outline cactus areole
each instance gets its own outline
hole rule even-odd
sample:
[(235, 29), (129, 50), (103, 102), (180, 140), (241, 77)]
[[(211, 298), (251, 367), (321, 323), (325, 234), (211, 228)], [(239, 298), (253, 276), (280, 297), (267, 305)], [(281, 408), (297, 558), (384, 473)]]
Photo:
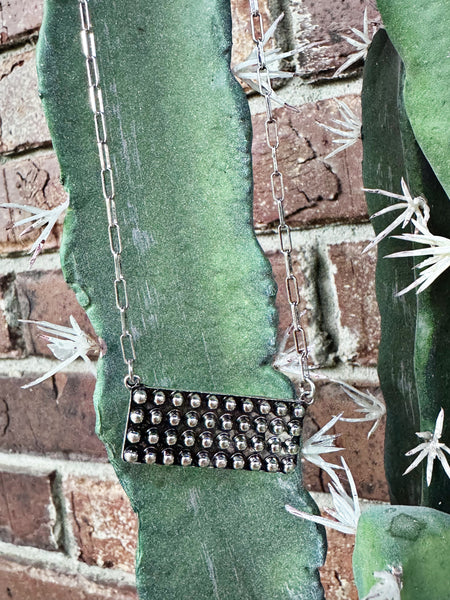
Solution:
[(47, 0), (37, 55), (40, 91), (66, 189), (70, 194), (70, 207), (65, 222), (61, 258), (63, 272), (108, 350), (99, 361), (95, 400), (97, 432), (140, 520), (136, 567), (138, 592), (142, 600), (234, 598), (244, 600), (323, 599), (318, 573), (324, 554), (324, 540), (314, 524), (295, 519), (284, 510), (286, 503), (316, 510), (303, 486), (296, 462), (303, 411), (289, 380), (270, 366), (276, 335), (275, 284), (251, 226), (251, 131), (249, 110), (243, 91), (230, 73), (231, 24), (229, 0), (168, 1), (123, 3), (116, 0)]

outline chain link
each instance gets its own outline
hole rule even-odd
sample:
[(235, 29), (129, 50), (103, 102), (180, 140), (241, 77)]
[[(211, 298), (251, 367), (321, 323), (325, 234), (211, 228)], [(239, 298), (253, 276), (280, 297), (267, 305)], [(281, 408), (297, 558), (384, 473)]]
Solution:
[(285, 193), (282, 174), (279, 169), (277, 152), (279, 145), (278, 123), (273, 113), (271, 96), (273, 92), (270, 74), (265, 62), (264, 45), (264, 28), (262, 16), (259, 10), (258, 0), (249, 0), (251, 29), (252, 39), (256, 46), (257, 68), (257, 76), (259, 91), (265, 101), (266, 119), (265, 124), (266, 144), (271, 149), (272, 159), (272, 172), (270, 176), (272, 195), (278, 209), (279, 219), (278, 232), (280, 247), (285, 259), (285, 285), (287, 298), (290, 306), (292, 319), (292, 334), (298, 360), (300, 376), (300, 399), (305, 403), (309, 404), (314, 401), (315, 387), (310, 375), (308, 360), (308, 346), (305, 332), (301, 324), (300, 295), (298, 280), (293, 270), (291, 230), (285, 219), (284, 203)]
[(90, 16), (88, 0), (79, 0), (82, 48), (86, 61), (86, 66), (90, 104), (93, 115), (100, 163), (100, 173), (103, 197), (105, 202), (108, 221), (108, 233), (110, 249), (114, 264), (114, 291), (116, 307), (120, 314), (121, 326), (120, 345), (124, 362), (128, 369), (128, 374), (125, 380), (125, 385), (131, 387), (140, 381), (139, 377), (134, 374), (134, 362), (136, 358), (133, 338), (128, 328), (127, 312), (129, 308), (129, 304), (126, 280), (123, 274), (121, 262), (122, 246), (120, 226), (117, 217), (115, 197), (114, 173), (111, 165), (105, 114), (95, 44), (95, 38)]

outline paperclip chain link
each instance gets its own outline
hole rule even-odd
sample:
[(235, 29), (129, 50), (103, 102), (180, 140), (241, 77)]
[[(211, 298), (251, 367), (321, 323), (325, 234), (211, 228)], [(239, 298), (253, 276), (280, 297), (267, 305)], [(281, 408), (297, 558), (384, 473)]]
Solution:
[(128, 368), (128, 374), (124, 381), (128, 388), (140, 382), (139, 377), (134, 374), (134, 362), (136, 358), (133, 338), (128, 327), (127, 313), (129, 306), (126, 280), (123, 273), (121, 264), (122, 246), (120, 226), (117, 217), (115, 197), (114, 174), (111, 164), (106, 123), (102, 92), (97, 59), (94, 32), (92, 26), (89, 9), (88, 0), (79, 0), (82, 48), (85, 56), (89, 93), (90, 106), (93, 114), (100, 165), (102, 191), (107, 213), (109, 244), (114, 263), (114, 290), (116, 306), (120, 313), (121, 327), (120, 344), (124, 363)]
[(265, 62), (264, 45), (264, 27), (262, 15), (259, 9), (258, 0), (249, 0), (250, 9), (251, 32), (253, 41), (256, 45), (257, 67), (257, 74), (259, 90), (265, 101), (266, 119), (265, 124), (266, 142), (271, 151), (273, 168), (270, 178), (272, 195), (278, 210), (279, 219), (278, 232), (280, 248), (285, 260), (285, 285), (292, 318), (292, 334), (298, 359), (301, 391), (300, 398), (304, 403), (311, 404), (314, 400), (315, 386), (310, 376), (308, 360), (308, 347), (305, 331), (301, 324), (300, 301), (300, 294), (298, 280), (293, 270), (291, 230), (285, 219), (284, 203), (285, 193), (282, 173), (279, 168), (277, 152), (279, 145), (278, 123), (273, 113), (271, 96), (273, 92), (269, 70)]

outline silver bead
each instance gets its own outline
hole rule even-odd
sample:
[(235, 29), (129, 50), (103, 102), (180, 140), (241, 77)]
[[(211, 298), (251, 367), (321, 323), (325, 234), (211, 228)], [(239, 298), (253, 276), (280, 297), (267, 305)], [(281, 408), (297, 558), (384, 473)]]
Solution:
[(155, 450), (150, 448), (147, 448), (144, 452), (144, 459), (146, 464), (153, 464), (155, 463), (157, 459), (157, 455)]
[(278, 472), (279, 470), (279, 465), (278, 460), (274, 457), (267, 457), (265, 460), (266, 466), (266, 470), (269, 472)]
[(263, 417), (257, 417), (254, 422), (254, 426), (257, 432), (260, 433), (264, 433), (266, 432), (268, 427), (267, 422)]
[(243, 456), (239, 454), (236, 454), (232, 456), (232, 465), (234, 470), (243, 469), (245, 466), (245, 460)]
[(158, 431), (156, 428), (153, 428), (148, 431), (147, 436), (148, 442), (151, 444), (157, 444), (159, 440), (159, 436)]
[(157, 405), (163, 405), (165, 402), (165, 396), (164, 392), (160, 391), (154, 393), (154, 403)]
[(240, 431), (247, 432), (251, 427), (251, 423), (249, 417), (245, 416), (242, 416), (237, 419), (237, 421)]
[(220, 449), (224, 450), (228, 448), (231, 444), (231, 442), (230, 437), (226, 434), (220, 434), (217, 438), (217, 443)]
[(217, 453), (214, 457), (213, 461), (216, 468), (226, 468), (228, 463), (226, 455), (223, 453)]
[(170, 449), (164, 449), (162, 455), (162, 461), (164, 465), (172, 465), (174, 462), (174, 454), (172, 450)]
[(262, 466), (262, 462), (259, 456), (254, 455), (249, 458), (249, 466), (250, 470), (255, 471), (256, 471), (260, 470)]
[(259, 405), (259, 409), (260, 413), (264, 415), (269, 413), (271, 409), (270, 403), (267, 401), (261, 401)]
[(234, 411), (236, 408), (236, 402), (234, 398), (232, 397), (228, 397), (225, 401), (225, 409), (229, 411)]
[(218, 398), (214, 395), (212, 395), (208, 397), (208, 407), (213, 410), (217, 409), (219, 406), (219, 402)]
[(301, 434), (302, 430), (302, 426), (300, 422), (294, 420), (288, 423), (288, 427), (289, 431), (292, 436), (298, 436)]
[(273, 436), (274, 437), (269, 438), (268, 443), (270, 450), (273, 454), (279, 454), (281, 451), (281, 443), (279, 439), (277, 437)]
[(254, 407), (253, 402), (249, 399), (245, 399), (242, 403), (242, 408), (244, 412), (249, 413), (253, 411)]
[(206, 413), (203, 417), (203, 421), (206, 428), (211, 429), (215, 427), (216, 425), (216, 418), (214, 414), (212, 413)]
[(197, 455), (197, 462), (199, 467), (208, 467), (210, 464), (210, 458), (208, 453), (206, 452), (199, 452)]
[(304, 406), (300, 404), (295, 404), (292, 412), (293, 416), (297, 418), (301, 418), (304, 417), (306, 411)]
[(195, 412), (192, 411), (186, 414), (186, 422), (189, 427), (194, 427), (198, 424), (199, 420), (199, 415)]
[(227, 414), (225, 414), (220, 417), (220, 421), (221, 427), (224, 430), (230, 430), (233, 428), (233, 424), (231, 415)]
[(280, 402), (276, 404), (276, 414), (281, 417), (286, 416), (288, 412), (287, 405), (284, 403)]
[(275, 434), (278, 435), (284, 432), (285, 431), (285, 427), (283, 421), (280, 419), (275, 419), (271, 422), (270, 427), (271, 431)]
[(201, 443), (204, 448), (210, 448), (213, 444), (213, 437), (211, 433), (207, 432), (203, 432), (200, 436), (200, 439)]
[(133, 410), (130, 414), (130, 419), (132, 423), (137, 424), (142, 423), (144, 419), (144, 411), (140, 409), (135, 409), (137, 410)]
[(129, 430), (127, 433), (127, 438), (131, 443), (135, 443), (139, 442), (141, 437), (140, 432), (133, 430)]
[(137, 451), (130, 449), (125, 450), (125, 451), (123, 456), (125, 461), (131, 463), (136, 463), (138, 460), (139, 456)]
[(175, 445), (177, 441), (177, 436), (175, 431), (173, 430), (168, 430), (165, 432), (166, 442), (169, 446)]
[(192, 447), (195, 443), (195, 437), (192, 431), (184, 431), (182, 435), (182, 440), (183, 444), (187, 447)]
[(295, 469), (295, 461), (290, 457), (286, 457), (282, 459), (282, 468), (285, 474), (286, 473), (290, 473), (294, 471)]
[(163, 415), (161, 410), (157, 409), (153, 409), (150, 413), (150, 419), (152, 423), (152, 424), (157, 425), (161, 423), (163, 419)]
[(253, 436), (251, 440), (252, 444), (253, 447), (255, 451), (260, 452), (264, 450), (264, 440), (262, 437), (258, 436)]
[(201, 405), (201, 397), (197, 394), (191, 394), (190, 397), (190, 403), (191, 407), (195, 408), (199, 408)]
[(180, 423), (181, 419), (180, 411), (176, 410), (173, 410), (168, 413), (168, 418), (170, 425), (175, 426), (176, 426)]
[(187, 451), (182, 451), (180, 454), (180, 464), (185, 467), (191, 465), (193, 460), (191, 453)]
[(137, 404), (144, 404), (147, 400), (147, 395), (145, 391), (141, 389), (140, 389), (133, 391), (133, 401)]
[(298, 453), (299, 449), (299, 445), (295, 443), (292, 441), (287, 441), (285, 445), (286, 446), (286, 450), (288, 453), (289, 454), (295, 455)]
[(238, 435), (234, 437), (234, 443), (237, 450), (242, 451), (246, 449), (247, 449), (247, 441), (245, 436), (243, 435)]
[(173, 394), (172, 398), (172, 402), (175, 407), (179, 407), (182, 406), (184, 399), (183, 395), (179, 392), (177, 392)]

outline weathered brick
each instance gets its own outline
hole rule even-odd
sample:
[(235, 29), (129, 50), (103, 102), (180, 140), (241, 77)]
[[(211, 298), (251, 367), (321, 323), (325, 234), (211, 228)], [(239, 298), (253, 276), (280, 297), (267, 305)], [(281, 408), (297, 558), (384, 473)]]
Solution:
[(23, 341), (17, 326), (17, 295), (14, 286), (14, 276), (11, 274), (0, 276), (0, 357), (16, 358), (22, 356), (23, 352)]
[[(17, 273), (16, 282), (18, 297), (23, 319), (48, 321), (59, 325), (70, 326), (69, 315), (74, 317), (83, 331), (94, 339), (96, 339), (95, 333), (85, 312), (77, 302), (75, 294), (66, 283), (60, 270), (44, 271), (33, 271)], [(36, 326), (23, 324), (23, 333), (27, 351), (31, 354), (40, 354), (48, 356), (53, 356), (51, 352), (47, 347), (47, 342), (41, 337), (41, 333)]]
[(354, 546), (354, 537), (331, 529), (327, 529), (327, 535), (328, 549), (326, 562), (324, 566), (320, 569), (321, 581), (325, 591), (325, 597), (331, 600), (358, 600), (357, 590), (353, 580), (352, 561), (352, 557)]
[(131, 507), (124, 491), (118, 483), (109, 481), (101, 481), (85, 477), (68, 477), (64, 482), (63, 487), (69, 508), (69, 512), (79, 549), (79, 559), (88, 564), (111, 568), (119, 568), (126, 571), (134, 572), (134, 560), (136, 548), (137, 530), (137, 518)]
[(138, 600), (137, 594), (134, 588), (116, 583), (108, 585), (90, 580), (80, 574), (73, 575), (24, 563), (15, 562), (0, 557), (0, 600), (23, 600), (27, 599), (40, 600)]
[[(368, 440), (367, 435), (374, 422), (364, 423), (352, 423), (338, 422), (327, 434), (340, 433), (335, 445), (346, 450), (339, 453), (323, 455), (324, 460), (340, 464), (339, 456), (343, 456), (348, 464), (354, 478), (360, 497), (365, 499), (385, 501), (389, 500), (387, 484), (384, 472), (384, 445), (385, 425), (384, 420)], [(327, 423), (335, 415), (343, 412), (345, 417), (353, 418), (359, 415), (353, 409), (358, 408), (338, 384), (326, 382), (320, 382), (317, 386), (317, 395), (316, 402), (308, 408), (307, 414), (304, 425), (304, 436), (306, 440)], [(317, 467), (302, 458), (304, 481), (307, 490), (328, 492), (329, 477)], [(381, 398), (381, 392), (379, 388), (369, 383), (365, 385), (361, 383), (353, 386), (363, 392), (368, 391), (377, 397)]]
[[(381, 19), (374, 3), (364, 3), (360, 0), (296, 0), (292, 0), (288, 3), (292, 11), (295, 45), (306, 41), (311, 42), (321, 42), (318, 46), (312, 48), (306, 53), (300, 55), (299, 71), (307, 78), (312, 81), (325, 77), (331, 77), (337, 68), (344, 63), (349, 55), (355, 52), (355, 47), (344, 40), (343, 35), (362, 41), (351, 31), (351, 27), (363, 31), (363, 15), (365, 6), (367, 6), (369, 22), (369, 32), (371, 38), (375, 27), (379, 26)], [(346, 71), (350, 74), (362, 66), (361, 60)]]
[(53, 503), (51, 490), (53, 474), (35, 475), (5, 472), (0, 472), (0, 537), (2, 541), (18, 545), (32, 546), (48, 550), (55, 550), (58, 546), (54, 534), (54, 530), (56, 523), (56, 511)]
[(0, 379), (0, 448), (6, 451), (41, 454), (53, 457), (74, 459), (87, 457), (106, 461), (106, 451), (95, 433), (95, 415), (92, 399), (95, 383), (94, 377), (88, 375), (59, 373), (36, 387), (24, 390), (20, 386), (32, 381), (31, 377), (24, 378), (10, 377)]
[(43, 0), (5, 0), (0, 5), (0, 44), (5, 45), (19, 41), (28, 36), (37, 32), (41, 24), (43, 8)]
[[(51, 153), (29, 159), (9, 161), (0, 169), (0, 203), (13, 203), (34, 206), (45, 209), (51, 209), (61, 204), (65, 199), (65, 194), (59, 176), (59, 166), (55, 155)], [(26, 226), (11, 230), (11, 224), (31, 215), (27, 212), (15, 209), (0, 209), (0, 252), (5, 253), (13, 252), (28, 251), (38, 234), (34, 232), (21, 238), (20, 234)], [(45, 249), (53, 249), (59, 247), (62, 230), (62, 224), (57, 224), (45, 243)]]
[(9, 153), (32, 148), (50, 143), (50, 134), (44, 116), (38, 92), (34, 50), (6, 55), (0, 62), (0, 153)]
[(341, 359), (360, 365), (376, 365), (380, 338), (380, 319), (375, 291), (376, 249), (362, 255), (363, 248), (368, 244), (364, 242), (358, 243), (347, 242), (330, 246), (328, 250), (330, 259), (333, 265), (334, 279), (337, 295), (340, 314), (339, 353)]
[[(361, 164), (362, 158), (362, 145), (360, 140), (348, 149), (329, 159), (324, 158), (336, 147), (330, 140), (335, 136), (317, 124), (333, 125), (332, 119), (339, 118), (338, 106), (334, 100), (326, 100), (300, 106), (298, 113), (284, 109), (274, 110), (278, 123), (280, 144), (278, 153), (279, 169), (283, 174), (285, 190), (285, 212), (289, 225), (301, 228), (335, 222), (362, 222), (368, 219), (363, 191)], [(265, 138), (265, 114), (258, 114), (253, 117), (253, 165), (255, 186), (254, 195), (254, 223), (257, 230), (272, 228), (278, 221), (278, 211), (271, 192), (270, 175), (272, 171), (272, 157)], [(360, 112), (360, 100), (356, 95), (342, 98), (355, 113)]]

